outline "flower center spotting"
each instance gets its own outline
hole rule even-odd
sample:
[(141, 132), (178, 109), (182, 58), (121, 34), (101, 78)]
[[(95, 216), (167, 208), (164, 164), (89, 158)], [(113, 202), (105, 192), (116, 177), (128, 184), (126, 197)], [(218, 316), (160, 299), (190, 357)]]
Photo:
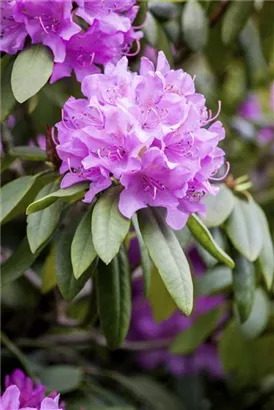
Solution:
[(81, 46), (79, 50), (78, 49), (76, 56), (77, 54), (76, 60), (78, 64), (82, 67), (90, 67), (92, 64), (94, 60), (95, 55), (94, 51), (93, 53), (89, 53), (85, 52), (83, 48)]
[[(46, 34), (57, 34), (59, 30), (60, 25), (60, 21), (53, 16), (52, 14), (42, 13), (40, 15), (32, 17), (34, 18), (32, 19), (38, 20), (43, 30)], [(32, 13), (30, 12), (25, 8), (21, 11), (30, 17)]]
[(157, 195), (157, 191), (164, 191), (165, 189), (165, 187), (163, 183), (158, 180), (154, 179), (154, 178), (143, 175), (142, 178), (143, 188), (144, 192), (146, 192), (155, 200)]

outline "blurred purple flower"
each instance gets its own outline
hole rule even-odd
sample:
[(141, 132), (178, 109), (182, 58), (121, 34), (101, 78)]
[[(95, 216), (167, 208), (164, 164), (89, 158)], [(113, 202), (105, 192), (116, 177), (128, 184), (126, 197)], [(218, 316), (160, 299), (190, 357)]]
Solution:
[(31, 147), (34, 147), (38, 145), (39, 148), (45, 151), (46, 149), (46, 136), (42, 134), (38, 134), (36, 138), (37, 143), (36, 143), (32, 140), (30, 140), (28, 145)]
[[(263, 117), (263, 113), (260, 101), (256, 94), (250, 94), (247, 98), (239, 107), (238, 112), (240, 116), (247, 120), (252, 121), (260, 121)], [(264, 126), (266, 127), (261, 127), (258, 131), (257, 135), (259, 143), (263, 145), (267, 144), (273, 140), (274, 142), (274, 126)], [(271, 84), (270, 91), (270, 96), (269, 105), (270, 109), (274, 114), (274, 83)]]
[(39, 383), (33, 383), (31, 379), (25, 376), (21, 370), (16, 369), (11, 376), (5, 376), (5, 390), (0, 399), (0, 406), (1, 410), (64, 410), (64, 405), (59, 404), (59, 395), (57, 393), (53, 393), (49, 396), (45, 398), (45, 386)]
[[(157, 342), (174, 339), (180, 333), (190, 327), (199, 316), (221, 305), (224, 300), (223, 296), (201, 297), (196, 299), (194, 312), (190, 317), (186, 317), (179, 311), (174, 312), (171, 317), (164, 321), (159, 323), (155, 322), (149, 302), (143, 299), (143, 287), (141, 279), (136, 279), (133, 283), (133, 299), (131, 324), (128, 336), (128, 340), (137, 341)], [(169, 352), (167, 348), (153, 349), (136, 353), (135, 358), (140, 367), (148, 370), (152, 370), (158, 367), (164, 367), (174, 375), (195, 374), (205, 370), (213, 376), (218, 377), (222, 376), (222, 371), (220, 362), (217, 355), (216, 349), (213, 343), (206, 343), (199, 346), (197, 350), (190, 355), (174, 355)], [(190, 254), (195, 275), (201, 275), (204, 271), (204, 266), (203, 262), (194, 249)]]

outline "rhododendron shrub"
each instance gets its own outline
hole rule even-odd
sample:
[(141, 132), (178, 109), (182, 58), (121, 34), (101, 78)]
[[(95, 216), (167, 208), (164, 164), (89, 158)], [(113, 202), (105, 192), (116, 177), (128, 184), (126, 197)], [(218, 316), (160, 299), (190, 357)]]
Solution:
[(274, 370), (270, 352), (274, 350), (273, 325), (274, 231), (273, 112), (273, 25), (274, 3), (270, 1), (219, 1), (61, 0), (1, 0), (0, 4), (1, 100), (1, 194), (1, 367), (2, 377), (0, 410), (72, 410), (125, 409), (174, 410), (205, 408), (235, 408), (235, 403), (243, 409), (272, 408), (271, 386)]
[(105, 73), (87, 76), (82, 83), (82, 91), (87, 99), (69, 99), (64, 106), (61, 122), (57, 124), (58, 134), (57, 152), (62, 160), (61, 173), (67, 172), (61, 183), (63, 189), (81, 181), (90, 181), (90, 188), (84, 197), (84, 202), (92, 202), (95, 195), (111, 186), (113, 178), (121, 183), (123, 189), (120, 195), (119, 209), (125, 217), (130, 218), (139, 209), (149, 206), (167, 208), (167, 222), (173, 229), (181, 229), (185, 224), (190, 213), (206, 211), (200, 200), (206, 195), (218, 193), (218, 189), (210, 183), (224, 163), (224, 153), (217, 145), (224, 138), (225, 132), (221, 122), (208, 111), (205, 104), (205, 97), (195, 91), (194, 79), (182, 70), (171, 70), (163, 53), (159, 52), (156, 68), (146, 56), (141, 59), (140, 74), (132, 73), (128, 70), (128, 60), (124, 57), (115, 65), (106, 65)]

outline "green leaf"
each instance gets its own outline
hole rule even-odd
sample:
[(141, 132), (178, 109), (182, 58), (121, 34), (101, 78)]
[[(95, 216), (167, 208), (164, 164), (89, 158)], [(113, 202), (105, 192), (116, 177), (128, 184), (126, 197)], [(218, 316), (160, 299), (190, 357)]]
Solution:
[(274, 5), (273, 1), (264, 1), (263, 6), (260, 12), (259, 17), (259, 30), (261, 43), (264, 56), (267, 62), (270, 62), (274, 56), (274, 46), (273, 48), (274, 40), (274, 26), (273, 21), (274, 9)]
[(203, 200), (206, 207), (206, 217), (201, 217), (201, 219), (207, 227), (211, 228), (212, 227), (217, 227), (223, 223), (227, 219), (231, 213), (234, 207), (235, 202), (235, 198), (233, 194), (230, 189), (228, 189), (225, 185), (221, 185), (219, 192), (216, 196), (210, 195)]
[(80, 385), (82, 381), (83, 377), (83, 370), (79, 367), (68, 365), (53, 365), (44, 369), (39, 373), (39, 379), (42, 384), (46, 386), (48, 391), (57, 391), (63, 394), (70, 392), (77, 389)]
[(183, 9), (182, 20), (182, 27), (184, 38), (189, 47), (194, 51), (198, 51), (202, 49), (206, 45), (207, 41), (208, 31), (208, 21), (204, 10), (197, 0), (191, 0), (186, 3)]
[(166, 287), (171, 296), (177, 305), (186, 315), (190, 315), (193, 307), (193, 287), (189, 265), (182, 249), (172, 229), (168, 227), (157, 209), (153, 208), (146, 208), (138, 212), (138, 219), (141, 233), (145, 244), (148, 250), (150, 257), (157, 268)]
[(261, 251), (259, 255), (258, 260), (259, 269), (263, 276), (267, 289), (271, 290), (274, 276), (274, 250), (270, 232), (269, 229), (268, 222), (264, 213), (262, 209), (256, 204), (255, 204), (258, 214), (260, 218), (263, 232), (263, 245)]
[[(63, 201), (59, 199), (55, 203), (51, 205), (47, 208), (43, 210), (27, 216), (27, 235), (31, 251), (34, 253), (43, 245), (54, 232), (58, 224), (62, 210), (64, 205)], [(42, 198), (52, 192), (55, 192), (59, 185), (59, 181), (54, 181), (43, 188), (38, 194), (35, 200)]]
[(196, 214), (191, 214), (187, 222), (187, 226), (196, 240), (213, 256), (218, 260), (223, 263), (232, 268), (235, 266), (234, 262), (229, 255), (224, 252), (214, 240), (210, 232)]
[(1, 110), (1, 114), (0, 118), (1, 122), (7, 119), (12, 110), (16, 103), (16, 101), (12, 92), (11, 85), (11, 75), (14, 59), (10, 55), (6, 55), (1, 58), (1, 106), (0, 104)]
[(241, 324), (241, 330), (245, 337), (250, 338), (255, 338), (259, 336), (265, 329), (268, 323), (269, 316), (270, 312), (270, 308), (268, 299), (264, 291), (259, 287), (255, 292), (255, 296), (253, 305), (249, 316), (245, 323)]
[(122, 246), (118, 254), (109, 265), (105, 265), (100, 261), (96, 278), (96, 286), (99, 314), (102, 329), (106, 338), (109, 349), (116, 349), (122, 344), (127, 334), (130, 322), (131, 314), (131, 278), (129, 264), (126, 252)]
[(9, 151), (9, 154), (13, 157), (20, 157), (21, 159), (35, 161), (46, 161), (47, 157), (47, 155), (45, 151), (37, 147), (22, 146), (18, 146), (13, 148)]
[(34, 262), (37, 258), (39, 254), (42, 249), (41, 249), (34, 254), (30, 250), (27, 238), (25, 237), (18, 247), (4, 264), (1, 265), (1, 285), (2, 287), (20, 277)]
[(233, 383), (238, 388), (252, 383), (256, 377), (256, 373), (254, 365), (254, 347), (250, 340), (247, 340), (242, 333), (238, 324), (233, 322), (230, 322), (223, 331), (218, 347), (218, 356), (220, 357), (225, 374), (230, 375)]
[(151, 269), (151, 277), (149, 293), (149, 300), (151, 305), (153, 317), (156, 322), (160, 322), (167, 319), (177, 310), (177, 306), (170, 295), (166, 288), (160, 275), (156, 267), (153, 265)]
[(218, 324), (220, 319), (223, 312), (223, 308), (217, 307), (204, 314), (200, 315), (194, 322), (191, 326), (177, 336), (171, 345), (170, 350), (171, 353), (177, 355), (185, 354), (189, 354), (196, 350), (199, 346), (202, 343), (208, 338), (215, 329)]
[(171, 51), (170, 45), (166, 34), (162, 26), (154, 17), (150, 12), (147, 12), (146, 20), (145, 22), (144, 29), (144, 33), (147, 40), (149, 44), (155, 48), (164, 52), (166, 57), (168, 61), (172, 64), (173, 60), (173, 57)]
[(144, 376), (137, 376), (131, 377), (120, 374), (116, 372), (109, 372), (108, 376), (116, 382), (120, 384), (124, 391), (129, 395), (142, 404), (141, 409), (174, 410), (185, 410), (185, 408), (176, 396), (173, 395), (163, 384), (158, 382), (150, 377)]
[(129, 230), (130, 226), (130, 220), (124, 217), (120, 212), (118, 208), (119, 197), (120, 191), (120, 187), (114, 187), (109, 189), (103, 194), (95, 205), (92, 217), (92, 229), (93, 243), (98, 256), (108, 265), (117, 253)]
[[(218, 262), (215, 257), (214, 257), (200, 244), (196, 242), (196, 246), (199, 254), (209, 269), (214, 267)], [(224, 249), (226, 246), (225, 240), (223, 235), (219, 228), (214, 228), (210, 230), (210, 232), (216, 244), (217, 243), (218, 244), (220, 248)]]
[(56, 277), (57, 283), (61, 293), (65, 300), (69, 301), (73, 300), (75, 296), (79, 293), (85, 284), (92, 274), (92, 267), (83, 274), (80, 279), (76, 280), (74, 276), (71, 261), (71, 245), (73, 237), (75, 232), (75, 228), (74, 223), (65, 230), (62, 233), (57, 244), (56, 257)]
[(148, 298), (150, 286), (152, 264), (146, 247), (143, 240), (140, 230), (137, 217), (135, 214), (132, 219), (132, 221), (134, 228), (138, 241), (140, 251), (142, 272), (144, 285), (144, 294), (146, 298)]
[(16, 158), (12, 157), (8, 154), (4, 154), (4, 155), (0, 157), (1, 167), (1, 173), (2, 173), (7, 169), (8, 169), (11, 164), (12, 164), (15, 159)]
[(243, 28), (247, 21), (253, 9), (253, 1), (235, 1), (230, 4), (228, 9), (224, 16), (223, 20), (222, 31), (222, 39), (225, 44), (230, 44), (234, 42)]
[(25, 210), (29, 203), (32, 202), (35, 197), (41, 188), (47, 183), (54, 178), (56, 177), (52, 174), (41, 176), (41, 173), (33, 176), (24, 176), (16, 179), (8, 183), (1, 188), (0, 193), (2, 200), (1, 223), (5, 223), (11, 220), (20, 214), (25, 212)]
[(70, 202), (76, 199), (82, 199), (88, 186), (88, 183), (79, 183), (65, 189), (60, 189), (34, 202), (29, 205), (26, 211), (27, 215), (40, 211), (48, 207), (60, 198)]
[(73, 270), (74, 275), (76, 279), (80, 278), (83, 273), (87, 270), (97, 256), (95, 249), (93, 245), (91, 229), (91, 222), (93, 207), (91, 207), (86, 214), (85, 214), (77, 228), (72, 242), (71, 249), (71, 259)]
[(32, 45), (32, 46), (21, 51), (17, 57), (14, 63), (11, 76), (11, 87), (16, 100), (21, 104), (34, 95), (46, 84), (52, 73), (53, 67), (53, 56), (50, 50), (46, 47), (42, 45)]
[(230, 268), (224, 266), (220, 266), (211, 270), (195, 280), (194, 284), (195, 294), (198, 296), (208, 296), (213, 294), (224, 290), (228, 287), (232, 285), (232, 272)]
[(191, 238), (191, 234), (186, 225), (183, 229), (174, 231), (175, 234), (182, 248), (184, 248), (189, 242)]
[(245, 63), (248, 83), (252, 86), (257, 86), (262, 83), (266, 83), (265, 82), (268, 76), (268, 67), (264, 58), (261, 47), (259, 35), (256, 24), (251, 20), (249, 20), (240, 35), (240, 44), (242, 49), (243, 57), (243, 62)]
[(53, 289), (56, 285), (57, 284), (56, 279), (56, 268), (55, 264), (56, 258), (56, 246), (54, 243), (45, 261), (42, 271), (42, 290), (41, 288), (42, 293), (46, 293)]
[(254, 202), (252, 199), (247, 201), (235, 198), (235, 205), (233, 210), (226, 223), (226, 230), (229, 238), (236, 249), (251, 262), (255, 261), (258, 257), (262, 248), (263, 242), (263, 232), (261, 224), (261, 220)]
[(256, 281), (255, 283), (255, 270), (253, 264), (246, 259), (240, 255), (237, 255), (236, 262), (235, 270), (233, 272), (233, 286), (234, 296), (237, 308), (241, 322), (245, 322), (249, 316), (254, 302)]

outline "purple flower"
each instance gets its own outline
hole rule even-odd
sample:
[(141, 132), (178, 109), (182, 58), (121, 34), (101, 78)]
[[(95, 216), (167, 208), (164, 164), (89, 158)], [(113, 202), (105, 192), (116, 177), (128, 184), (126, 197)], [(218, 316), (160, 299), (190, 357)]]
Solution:
[(61, 78), (71, 76), (72, 69), (74, 70), (78, 81), (81, 82), (85, 76), (95, 73), (99, 73), (100, 71), (96, 64), (104, 65), (108, 62), (117, 62), (122, 55), (123, 41), (123, 37), (122, 33), (117, 32), (111, 35), (103, 33), (99, 30), (99, 24), (96, 20), (93, 25), (84, 33), (80, 33), (74, 36), (67, 42), (66, 49), (66, 57), (64, 62), (55, 64), (52, 76), (51, 77), (51, 84)]
[[(174, 375), (195, 374), (205, 370), (213, 376), (218, 377), (222, 376), (222, 371), (220, 362), (213, 342), (208, 342), (201, 345), (190, 355), (174, 355), (168, 352), (168, 346), (175, 337), (192, 325), (199, 315), (204, 314), (220, 305), (223, 301), (223, 296), (201, 297), (196, 300), (195, 309), (191, 317), (186, 317), (179, 311), (174, 312), (172, 316), (168, 319), (157, 324), (153, 318), (151, 307), (148, 301), (143, 299), (143, 285), (141, 279), (136, 279), (133, 283), (133, 299), (131, 324), (128, 335), (128, 340), (135, 341), (145, 341), (153, 343), (167, 342), (167, 347), (153, 348), (143, 352), (135, 353), (135, 359), (139, 366), (145, 369), (150, 370), (160, 367), (164, 367)], [(190, 252), (190, 257), (195, 275), (200, 275), (204, 273), (205, 267), (202, 261), (195, 249)]]
[(17, 0), (17, 9), (14, 15), (16, 21), (25, 23), (26, 30), (30, 36), (33, 43), (42, 43), (50, 48), (54, 55), (54, 61), (60, 63), (64, 61), (66, 54), (66, 42), (74, 35), (81, 31), (80, 26), (73, 22), (72, 9), (72, 0), (66, 0), (32, 1), (30, 0)]
[[(260, 121), (263, 117), (263, 113), (260, 101), (256, 94), (250, 94), (244, 102), (240, 106), (238, 110), (239, 115), (247, 120), (252, 121)], [(274, 140), (274, 126), (266, 126), (259, 129), (257, 134), (258, 138), (258, 142), (263, 145), (267, 144)], [(271, 111), (274, 112), (274, 82), (270, 89), (270, 95), (269, 106)]]
[(224, 137), (224, 130), (220, 121), (216, 121), (211, 112), (206, 109), (204, 96), (196, 93), (193, 79), (182, 70), (171, 70), (164, 54), (159, 52), (156, 69), (151, 61), (144, 57), (141, 61), (140, 74), (129, 72), (127, 58), (123, 57), (116, 65), (107, 63), (104, 74), (95, 74), (85, 77), (82, 84), (82, 92), (88, 98), (77, 100), (71, 97), (64, 106), (62, 121), (57, 124), (59, 142), (57, 151), (62, 161), (61, 173), (67, 172), (61, 185), (65, 187), (83, 180), (91, 181), (90, 189), (84, 198), (84, 202), (91, 202), (95, 194), (111, 185), (113, 176), (124, 188), (120, 195), (119, 208), (122, 214), (129, 218), (139, 209), (149, 206), (165, 207), (167, 211), (167, 223), (176, 230), (183, 227), (190, 213), (198, 211), (204, 213), (204, 207), (199, 201), (205, 194), (216, 194), (217, 188), (209, 182), (224, 163), (224, 153), (217, 145)]
[(21, 370), (16, 369), (11, 376), (5, 376), (5, 390), (0, 399), (0, 406), (1, 410), (63, 410), (64, 406), (58, 405), (60, 396), (56, 393), (51, 394), (49, 397), (45, 397), (45, 387), (41, 384), (34, 384), (30, 378), (26, 377)]
[(28, 34), (26, 30), (25, 26), (23, 22), (18, 22), (14, 20), (14, 12), (16, 5), (16, 0), (2, 0), (0, 6), (1, 31), (0, 42), (0, 51), (5, 52), (9, 54), (14, 54), (23, 49), (26, 38)]

